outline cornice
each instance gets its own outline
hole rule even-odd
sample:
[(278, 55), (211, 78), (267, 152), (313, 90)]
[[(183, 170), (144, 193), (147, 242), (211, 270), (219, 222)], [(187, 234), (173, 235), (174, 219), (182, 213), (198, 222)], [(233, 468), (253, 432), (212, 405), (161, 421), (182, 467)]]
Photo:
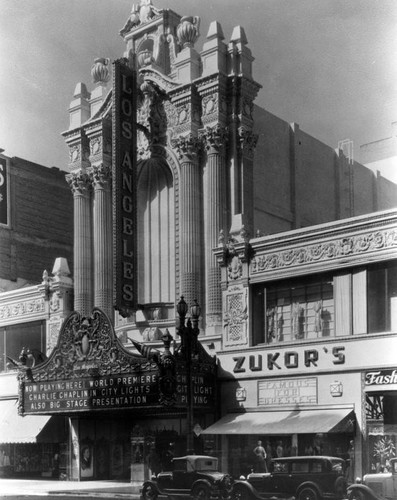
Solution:
[(262, 250), (270, 250), (273, 248), (282, 248), (292, 245), (297, 245), (301, 243), (310, 243), (316, 240), (341, 236), (348, 233), (356, 233), (370, 229), (374, 229), (386, 226), (397, 227), (397, 209), (382, 211), (325, 223), (264, 236), (250, 240), (250, 244), (255, 252), (259, 252)]
[(217, 73), (213, 74), (207, 76), (198, 78), (194, 82), (200, 95), (206, 95), (214, 92), (214, 90), (225, 91), (227, 87), (227, 83), (228, 75), (222, 72)]
[(279, 236), (278, 242), (273, 241), (268, 244), (264, 241), (260, 244), (254, 241), (250, 242), (256, 254), (250, 263), (250, 276), (255, 282), (255, 276), (259, 280), (261, 275), (267, 279), (279, 278), (311, 272), (316, 272), (363, 265), (373, 262), (378, 262), (388, 259), (397, 258), (397, 215), (394, 210), (394, 218), (390, 212), (382, 217), (365, 218), (359, 221), (350, 219), (350, 223), (340, 223), (338, 227), (332, 227), (314, 230), (293, 236), (289, 235)]

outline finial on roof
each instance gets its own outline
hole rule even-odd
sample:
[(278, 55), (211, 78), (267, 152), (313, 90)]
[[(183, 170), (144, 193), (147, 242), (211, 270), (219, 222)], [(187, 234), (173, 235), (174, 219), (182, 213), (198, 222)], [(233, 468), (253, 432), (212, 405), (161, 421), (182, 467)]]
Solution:
[(110, 80), (109, 68), (110, 58), (96, 58), (93, 65), (91, 69), (91, 74), (93, 81), (93, 83), (98, 84), (105, 84)]
[(244, 28), (241, 26), (238, 26), (234, 27), (230, 41), (233, 42), (239, 42), (243, 44), (244, 45), (248, 44), (248, 41), (245, 32)]
[(214, 21), (210, 24), (207, 36), (207, 40), (214, 38), (219, 38), (217, 39), (224, 40), (224, 36), (222, 28), (219, 22), (218, 21)]

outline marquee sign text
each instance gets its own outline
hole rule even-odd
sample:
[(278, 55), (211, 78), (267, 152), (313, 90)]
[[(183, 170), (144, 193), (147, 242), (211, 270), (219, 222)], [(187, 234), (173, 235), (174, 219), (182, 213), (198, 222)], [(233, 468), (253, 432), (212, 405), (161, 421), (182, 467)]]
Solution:
[(114, 252), (113, 256), (115, 273), (114, 286), (115, 307), (124, 316), (129, 315), (129, 311), (136, 309), (137, 300), (136, 291), (137, 284), (136, 273), (136, 247), (137, 241), (136, 232), (137, 228), (136, 219), (136, 182), (137, 178), (136, 169), (136, 78), (135, 71), (128, 66), (127, 60), (118, 60), (114, 62), (113, 109), (113, 168), (112, 172), (113, 184), (113, 202)]
[[(93, 378), (85, 378), (66, 380), (38, 382), (26, 382), (24, 386), (24, 414), (69, 412), (134, 408), (158, 406), (159, 395), (158, 384), (159, 376), (158, 372), (147, 372), (143, 374), (132, 374)], [(215, 404), (215, 392), (214, 383), (209, 375), (205, 374), (192, 376), (192, 395), (194, 407), (201, 408), (210, 407)], [(187, 377), (183, 374), (178, 374), (176, 382), (176, 407), (185, 407), (187, 403)]]

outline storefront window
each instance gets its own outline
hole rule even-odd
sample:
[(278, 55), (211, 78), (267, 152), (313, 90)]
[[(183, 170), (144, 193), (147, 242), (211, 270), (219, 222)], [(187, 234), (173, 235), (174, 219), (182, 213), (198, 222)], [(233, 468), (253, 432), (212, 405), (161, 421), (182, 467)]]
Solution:
[(11, 358), (17, 362), (23, 347), (28, 348), (32, 351), (45, 352), (45, 327), (43, 321), (39, 321), (35, 322), (31, 322), (13, 325), (9, 325), (4, 327), (0, 327), (0, 372), (7, 371), (14, 368), (7, 358)]
[(334, 296), (332, 275), (326, 277), (301, 280), (287, 280), (266, 286), (256, 287), (254, 293), (255, 297), (254, 314), (254, 334), (256, 343), (270, 343), (305, 339), (329, 337), (334, 335)]
[(377, 394), (366, 394), (366, 411), (368, 444), (368, 470), (372, 473), (378, 473), (390, 470), (390, 459), (397, 456), (397, 396), (385, 393)]
[(253, 344), (269, 344), (277, 342), (292, 342), (307, 339), (318, 339), (336, 336), (341, 336), (392, 331), (397, 331), (397, 262), (391, 262), (386, 264), (363, 267), (327, 275), (291, 279), (254, 285), (252, 289)]
[(397, 328), (397, 263), (390, 263), (385, 265), (372, 267), (368, 269), (368, 316), (369, 332), (374, 333), (378, 332), (396, 330)]

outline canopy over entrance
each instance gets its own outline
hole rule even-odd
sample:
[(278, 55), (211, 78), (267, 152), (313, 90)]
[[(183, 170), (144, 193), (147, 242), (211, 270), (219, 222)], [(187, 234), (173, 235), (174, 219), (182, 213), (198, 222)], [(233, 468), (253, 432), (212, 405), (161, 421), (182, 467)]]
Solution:
[(203, 431), (203, 434), (251, 434), (260, 435), (305, 434), (328, 433), (342, 433), (353, 432), (355, 421), (354, 411), (350, 408), (343, 409), (322, 409), (282, 411), (266, 411), (228, 414)]
[(45, 415), (41, 415), (27, 416), (23, 417), (18, 414), (18, 401), (14, 399), (0, 401), (0, 443), (32, 443), (55, 442), (59, 441), (59, 436), (65, 433), (58, 433), (60, 427), (63, 431), (64, 418), (60, 417), (53, 417)]

